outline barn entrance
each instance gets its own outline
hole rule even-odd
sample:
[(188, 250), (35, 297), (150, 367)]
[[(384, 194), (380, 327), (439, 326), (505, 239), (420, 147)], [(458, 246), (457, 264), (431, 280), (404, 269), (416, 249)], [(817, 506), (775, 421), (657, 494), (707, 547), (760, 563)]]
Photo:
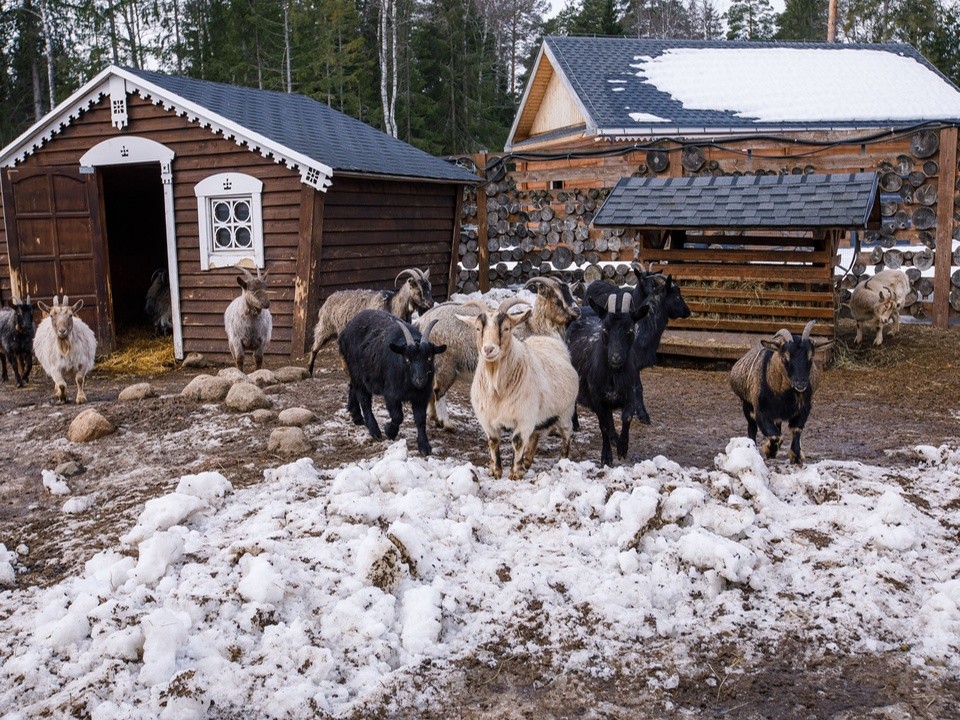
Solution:
[(145, 298), (155, 273), (166, 271), (167, 255), (164, 215), (164, 198), (159, 163), (146, 164), (107, 166), (99, 168), (104, 208), (113, 317), (119, 344), (130, 333), (143, 334), (153, 332), (153, 321), (145, 311)]

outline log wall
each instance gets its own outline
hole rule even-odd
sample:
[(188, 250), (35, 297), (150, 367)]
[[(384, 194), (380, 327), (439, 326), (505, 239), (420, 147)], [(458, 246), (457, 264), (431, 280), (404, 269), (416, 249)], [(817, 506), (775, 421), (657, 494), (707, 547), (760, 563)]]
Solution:
[[(631, 282), (630, 261), (670, 263), (698, 316), (677, 323), (677, 327), (759, 330), (777, 326), (785, 316), (800, 324), (807, 317), (830, 321), (867, 268), (903, 267), (913, 283), (907, 311), (918, 318), (931, 318), (939, 306), (943, 315), (936, 324), (943, 326), (960, 314), (960, 272), (951, 241), (960, 239), (960, 196), (955, 127), (873, 137), (848, 133), (809, 133), (779, 140), (756, 138), (700, 144), (661, 141), (642, 145), (606, 146), (604, 154), (577, 155), (588, 147), (549, 148), (554, 157), (505, 157), (506, 173), (466, 193), (461, 214), (458, 287), (465, 292), (485, 287), (484, 271), (492, 287), (519, 283), (539, 273), (557, 273), (569, 279), (591, 280), (601, 276), (616, 282)], [(873, 171), (879, 173), (882, 227), (860, 233), (862, 251), (837, 288), (833, 287), (836, 258), (828, 245), (809, 236), (805, 245), (794, 247), (795, 239), (739, 242), (707, 239), (712, 248), (698, 248), (696, 258), (663, 251), (663, 236), (624, 228), (598, 229), (590, 224), (597, 208), (620, 177), (838, 173)], [(816, 252), (804, 258), (805, 268), (797, 270), (799, 259), (782, 252)], [(476, 156), (477, 166), (495, 168), (489, 156)], [(757, 269), (756, 261), (778, 263), (774, 268)], [(946, 249), (937, 265), (937, 244)], [(724, 269), (708, 269), (706, 265), (723, 262)], [(839, 244), (849, 244), (852, 238), (842, 237)], [(936, 265), (935, 277), (926, 271)]]

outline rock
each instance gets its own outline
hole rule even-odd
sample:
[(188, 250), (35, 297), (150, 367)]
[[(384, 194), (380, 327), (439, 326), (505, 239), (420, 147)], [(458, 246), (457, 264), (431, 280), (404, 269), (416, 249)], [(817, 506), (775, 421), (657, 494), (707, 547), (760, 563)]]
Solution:
[(87, 442), (95, 440), (110, 434), (116, 431), (116, 426), (112, 423), (98, 411), (92, 408), (88, 408), (77, 415), (72, 422), (67, 433), (68, 439), (73, 442)]
[(83, 474), (86, 469), (82, 464), (73, 460), (72, 460), (59, 464), (55, 469), (56, 474), (66, 478), (74, 477)]
[(313, 421), (316, 417), (313, 412), (306, 408), (300, 407), (292, 407), (284, 410), (279, 413), (278, 420), (281, 425), (301, 427)]
[(244, 382), (233, 385), (227, 394), (225, 402), (226, 406), (230, 409), (241, 412), (250, 412), (258, 409), (270, 407), (271, 402), (260, 388), (249, 382)]
[(281, 383), (288, 383), (301, 381), (309, 377), (309, 373), (306, 368), (295, 366), (285, 366), (275, 371), (276, 380)]
[(312, 451), (313, 447), (307, 438), (302, 428), (296, 427), (281, 427), (274, 430), (271, 434), (268, 443), (268, 451), (277, 453), (283, 455), (303, 455)]
[(230, 381), (226, 379), (205, 374), (195, 376), (181, 392), (181, 396), (186, 397), (203, 402), (214, 402), (222, 400), (226, 397), (231, 387)]
[(286, 389), (284, 385), (280, 383), (276, 383), (262, 388), (266, 394), (270, 395), (274, 395), (278, 394), (283, 393)]
[(202, 354), (195, 352), (188, 354), (181, 363), (182, 368), (201, 368), (208, 367), (212, 364), (207, 360), (206, 360)]
[(118, 398), (121, 401), (138, 401), (147, 398), (156, 397), (157, 393), (149, 383), (144, 382), (132, 385), (125, 388), (119, 393)]
[(227, 367), (219, 370), (217, 376), (225, 379), (229, 381), (231, 385), (235, 384), (238, 382), (248, 382), (249, 380), (248, 376), (242, 371), (235, 367)]
[(259, 409), (252, 412), (250, 416), (253, 421), (260, 424), (266, 424), (273, 423), (278, 418), (274, 411), (267, 409)]
[(261, 388), (277, 384), (277, 380), (274, 372), (265, 368), (263, 369), (257, 370), (249, 375), (249, 380)]

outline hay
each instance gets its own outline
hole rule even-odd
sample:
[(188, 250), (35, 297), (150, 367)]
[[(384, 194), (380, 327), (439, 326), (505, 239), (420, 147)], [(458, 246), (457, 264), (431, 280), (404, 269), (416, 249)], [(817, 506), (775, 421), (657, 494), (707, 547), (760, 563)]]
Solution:
[(118, 349), (104, 359), (97, 362), (96, 368), (112, 374), (123, 375), (154, 375), (163, 373), (176, 367), (173, 351), (173, 343), (170, 337), (158, 337), (147, 331), (135, 331), (118, 338)]

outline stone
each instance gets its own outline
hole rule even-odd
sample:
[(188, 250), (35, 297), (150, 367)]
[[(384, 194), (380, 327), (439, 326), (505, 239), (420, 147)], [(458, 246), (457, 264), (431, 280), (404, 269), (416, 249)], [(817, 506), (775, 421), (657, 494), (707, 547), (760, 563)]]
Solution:
[(261, 389), (254, 384), (249, 382), (244, 382), (233, 385), (228, 392), (225, 400), (225, 404), (229, 409), (241, 412), (250, 412), (258, 409), (269, 408), (272, 404)]
[(130, 401), (139, 401), (148, 398), (156, 397), (157, 394), (151, 384), (144, 382), (131, 385), (123, 389), (118, 395), (118, 399), (125, 402)]
[(281, 427), (274, 430), (271, 434), (268, 443), (268, 451), (283, 455), (305, 455), (313, 450), (313, 446), (307, 438), (302, 428), (298, 427)]
[(301, 427), (315, 420), (316, 416), (313, 412), (306, 408), (300, 407), (292, 407), (284, 410), (279, 413), (278, 420), (281, 425)]
[(230, 380), (205, 374), (200, 374), (193, 378), (181, 392), (181, 396), (203, 402), (216, 402), (224, 399), (231, 388)]
[(248, 382), (249, 378), (244, 372), (237, 368), (232, 366), (230, 367), (223, 368), (218, 371), (217, 376), (228, 380), (232, 385), (238, 382)]
[(116, 431), (116, 426), (94, 408), (88, 408), (77, 415), (71, 423), (67, 433), (67, 438), (73, 442), (88, 442), (99, 439)]
[(276, 380), (281, 383), (288, 383), (301, 381), (309, 377), (309, 373), (306, 368), (295, 366), (285, 366), (275, 371)]
[(264, 369), (257, 370), (249, 375), (249, 380), (261, 388), (277, 384), (277, 380), (274, 372), (268, 369), (262, 368)]
[(182, 368), (201, 368), (208, 367), (212, 364), (200, 353), (192, 352), (185, 357), (181, 364)]
[(71, 460), (60, 464), (55, 469), (56, 474), (65, 478), (75, 477), (84, 473), (86, 469), (82, 464), (73, 460)]
[(250, 416), (253, 421), (260, 424), (266, 424), (273, 423), (277, 418), (277, 414), (273, 411), (269, 409), (262, 409), (253, 410)]

